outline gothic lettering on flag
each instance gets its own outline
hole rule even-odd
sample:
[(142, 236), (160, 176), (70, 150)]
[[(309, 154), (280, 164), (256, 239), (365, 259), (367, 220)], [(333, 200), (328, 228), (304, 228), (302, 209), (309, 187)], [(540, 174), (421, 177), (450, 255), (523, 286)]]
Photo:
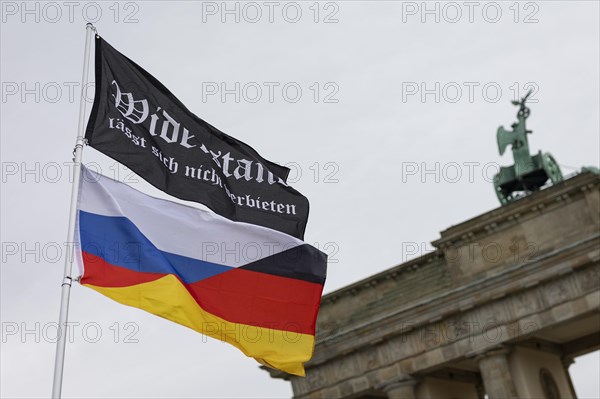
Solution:
[[(148, 115), (148, 100), (134, 100), (132, 93), (122, 93), (116, 81), (114, 80), (110, 83), (115, 86), (117, 92), (113, 95), (115, 99), (115, 108), (120, 111), (123, 116), (135, 124), (138, 124), (144, 121)], [(174, 135), (177, 134), (174, 130)]]
[(309, 203), (305, 197), (285, 182), (290, 170), (262, 157), (250, 146), (222, 132), (192, 113), (158, 80), (97, 36), (96, 41), (96, 89), (94, 103), (86, 131), (86, 137), (89, 145), (128, 167), (156, 187), (178, 198), (202, 203), (218, 214), (231, 220), (250, 223), (270, 228), (303, 239), (309, 212)]

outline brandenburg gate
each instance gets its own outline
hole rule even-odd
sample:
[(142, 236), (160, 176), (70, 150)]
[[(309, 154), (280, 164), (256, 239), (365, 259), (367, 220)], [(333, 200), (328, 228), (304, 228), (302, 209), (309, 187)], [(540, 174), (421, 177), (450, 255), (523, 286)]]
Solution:
[(600, 176), (594, 168), (586, 168), (574, 177), (564, 179), (550, 153), (529, 156), (525, 124), (529, 111), (525, 105), (526, 98), (519, 102), (519, 120), (510, 131), (498, 128), (498, 143), (501, 154), (507, 145), (512, 145), (515, 165), (502, 169), (495, 179), (495, 189), (502, 206), (442, 231), (440, 238), (432, 242), (436, 250), (323, 296), (318, 322), (315, 354), (306, 367), (305, 379), (269, 369), (272, 378), (283, 378), (291, 382), (295, 398), (390, 398), (490, 398), (574, 398), (575, 394), (568, 370), (575, 357), (600, 348)]

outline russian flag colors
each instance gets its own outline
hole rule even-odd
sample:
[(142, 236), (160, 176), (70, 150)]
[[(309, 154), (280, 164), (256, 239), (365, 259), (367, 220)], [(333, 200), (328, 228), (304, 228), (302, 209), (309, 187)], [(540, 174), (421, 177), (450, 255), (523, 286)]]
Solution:
[(216, 128), (194, 114), (168, 89), (148, 72), (118, 51), (96, 34), (95, 78), (95, 97), (85, 136), (89, 146), (124, 165), (167, 195), (202, 204), (210, 210), (203, 210), (148, 196), (126, 185), (101, 175), (93, 176), (85, 170), (79, 189), (77, 237), (81, 250), (81, 283), (121, 303), (142, 309), (233, 345), (263, 364), (295, 375), (304, 375), (304, 363), (312, 357), (316, 320), (326, 273), (327, 256), (319, 250), (303, 242), (309, 211), (309, 200), (286, 182), (290, 169), (263, 158), (253, 148)]
[(122, 183), (84, 169), (79, 194), (76, 238), (79, 242), (83, 271), (81, 283), (120, 303), (139, 308), (235, 346), (262, 364), (296, 375), (304, 375), (303, 363), (310, 359), (313, 351), (316, 319), (326, 273), (326, 255), (298, 238), (263, 226), (230, 220), (211, 211), (196, 208), (149, 196)]

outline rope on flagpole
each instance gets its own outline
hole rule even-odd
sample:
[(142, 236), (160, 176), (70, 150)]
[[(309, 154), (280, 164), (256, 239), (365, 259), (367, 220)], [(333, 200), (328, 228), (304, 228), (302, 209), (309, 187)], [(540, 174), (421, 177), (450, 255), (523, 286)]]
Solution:
[(59, 318), (58, 337), (56, 351), (52, 393), (52, 397), (57, 399), (61, 397), (65, 350), (67, 338), (67, 328), (70, 292), (71, 285), (73, 280), (71, 276), (74, 254), (74, 236), (76, 216), (77, 199), (81, 174), (81, 163), (83, 147), (85, 143), (84, 135), (85, 123), (86, 93), (88, 78), (90, 47), (92, 32), (96, 32), (96, 28), (90, 23), (86, 23), (86, 32), (83, 71), (79, 116), (78, 132), (74, 152), (74, 169), (73, 180), (67, 237), (67, 255), (65, 261), (64, 274), (61, 286), (61, 301)]

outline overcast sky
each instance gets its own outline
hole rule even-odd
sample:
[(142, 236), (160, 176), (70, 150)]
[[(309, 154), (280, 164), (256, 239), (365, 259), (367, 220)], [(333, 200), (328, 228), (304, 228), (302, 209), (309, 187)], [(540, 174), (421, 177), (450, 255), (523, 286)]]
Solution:
[[(599, 165), (599, 3), (595, 1), (488, 2), (428, 3), (426, 13), (422, 2), (365, 1), (238, 3), (180, 1), (43, 3), (2, 1), (1, 50), (1, 151), (2, 161), (1, 228), (2, 240), (1, 297), (2, 342), (0, 394), (4, 397), (42, 397), (50, 395), (70, 194), (69, 165), (77, 128), (86, 19), (93, 21), (103, 38), (158, 78), (196, 114), (229, 134), (250, 144), (265, 157), (293, 168), (289, 182), (310, 199), (311, 211), (305, 240), (330, 254), (327, 293), (431, 250), (429, 242), (439, 237), (439, 231), (499, 206), (490, 181), (498, 166), (513, 163), (509, 152), (500, 158), (496, 148), (496, 127), (514, 122), (516, 109), (509, 101), (532, 88), (529, 148), (552, 152), (566, 175), (585, 165)], [(270, 379), (257, 363), (229, 346), (137, 309), (122, 306), (76, 283), (72, 289), (70, 319), (73, 324), (73, 342), (67, 346), (63, 396), (67, 397), (290, 397), (292, 388), (284, 381)], [(579, 397), (598, 397), (599, 352), (581, 358), (570, 368)], [(91, 148), (84, 149), (83, 161), (152, 195), (161, 194)]]

